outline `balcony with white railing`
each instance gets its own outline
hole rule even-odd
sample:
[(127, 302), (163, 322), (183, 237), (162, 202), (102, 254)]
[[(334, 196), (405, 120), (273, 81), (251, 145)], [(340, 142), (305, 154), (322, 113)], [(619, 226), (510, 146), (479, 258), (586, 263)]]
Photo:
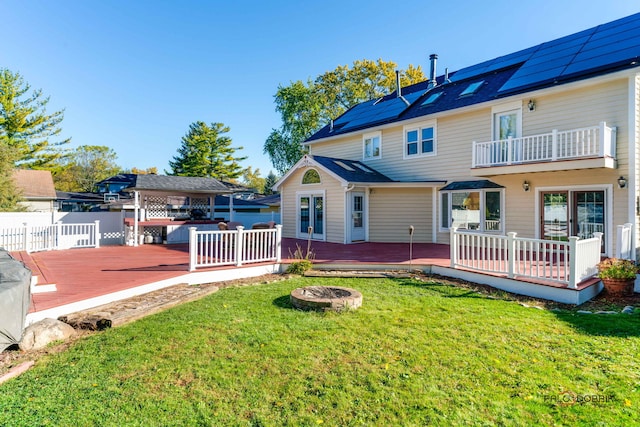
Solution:
[(601, 122), (598, 126), (561, 131), (555, 129), (548, 133), (540, 134), (487, 142), (473, 142), (472, 163), (472, 173), (477, 176), (528, 172), (592, 168), (616, 168), (616, 128), (607, 126), (605, 122)]

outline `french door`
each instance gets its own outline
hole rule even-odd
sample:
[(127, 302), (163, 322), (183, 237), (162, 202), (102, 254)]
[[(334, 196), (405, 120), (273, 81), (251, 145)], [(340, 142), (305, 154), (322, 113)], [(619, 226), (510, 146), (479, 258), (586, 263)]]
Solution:
[(309, 237), (309, 233), (313, 239), (324, 239), (324, 199), (323, 195), (304, 195), (299, 197), (299, 210), (298, 214), (299, 222), (299, 236), (304, 238)]
[(603, 253), (606, 245), (605, 191), (549, 191), (541, 192), (541, 215), (540, 222), (541, 238), (548, 240), (556, 240), (567, 241), (569, 236), (577, 236), (582, 239), (593, 237), (595, 232), (603, 233), (602, 243)]

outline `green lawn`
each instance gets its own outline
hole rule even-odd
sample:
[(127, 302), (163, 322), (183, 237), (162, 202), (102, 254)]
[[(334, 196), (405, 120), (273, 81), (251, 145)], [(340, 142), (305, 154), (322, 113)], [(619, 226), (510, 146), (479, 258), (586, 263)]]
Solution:
[[(224, 289), (205, 298), (78, 341), (69, 350), (41, 359), (31, 371), (0, 386), (0, 425), (109, 426), (135, 425), (146, 426), (230, 426), (472, 425), (637, 425), (640, 400), (640, 315), (587, 315), (539, 310), (437, 282), (423, 282), (411, 279), (334, 279), (300, 278), (257, 286)], [(312, 284), (330, 284), (355, 288), (363, 292), (364, 302), (360, 309), (342, 314), (301, 312), (291, 309), (287, 298), (291, 289)]]

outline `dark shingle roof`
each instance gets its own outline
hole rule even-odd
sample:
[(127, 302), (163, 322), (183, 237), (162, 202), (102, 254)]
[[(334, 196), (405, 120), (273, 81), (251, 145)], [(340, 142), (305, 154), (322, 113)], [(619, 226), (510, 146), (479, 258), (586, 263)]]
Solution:
[[(364, 129), (464, 107), (500, 98), (636, 67), (640, 67), (640, 13), (630, 16), (564, 37), (462, 69), (450, 74), (450, 80), (445, 83), (443, 75), (438, 78), (436, 87), (430, 89), (427, 81), (402, 88), (402, 95), (409, 105), (393, 93), (377, 100), (366, 101), (353, 107), (329, 124), (307, 139), (308, 142)], [(481, 88), (472, 95), (460, 96), (470, 84), (483, 81)], [(427, 106), (422, 105), (429, 96), (440, 92), (444, 93), (435, 102)]]
[(227, 186), (216, 179), (212, 178), (186, 177), (180, 176), (168, 176), (148, 174), (144, 175), (137, 175), (136, 180), (132, 187), (129, 187), (129, 190), (146, 190), (169, 191), (194, 192), (230, 192)]
[(494, 188), (504, 188), (504, 187), (491, 181), (487, 180), (474, 180), (470, 181), (462, 181), (452, 182), (448, 184), (444, 187), (440, 189), (440, 191), (463, 190), (472, 190)]
[(342, 159), (319, 156), (312, 156), (312, 158), (322, 166), (349, 182), (375, 183), (384, 182), (393, 182), (393, 180), (369, 167), (361, 162), (357, 161)]

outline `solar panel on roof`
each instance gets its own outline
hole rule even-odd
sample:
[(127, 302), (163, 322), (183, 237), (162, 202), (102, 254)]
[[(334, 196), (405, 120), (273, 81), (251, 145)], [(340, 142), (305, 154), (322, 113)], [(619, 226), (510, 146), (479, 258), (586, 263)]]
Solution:
[(581, 73), (615, 67), (623, 64), (627, 61), (631, 62), (636, 60), (640, 55), (640, 13), (632, 16), (587, 30), (540, 45), (539, 48), (501, 88), (499, 92), (506, 92), (571, 77)]

